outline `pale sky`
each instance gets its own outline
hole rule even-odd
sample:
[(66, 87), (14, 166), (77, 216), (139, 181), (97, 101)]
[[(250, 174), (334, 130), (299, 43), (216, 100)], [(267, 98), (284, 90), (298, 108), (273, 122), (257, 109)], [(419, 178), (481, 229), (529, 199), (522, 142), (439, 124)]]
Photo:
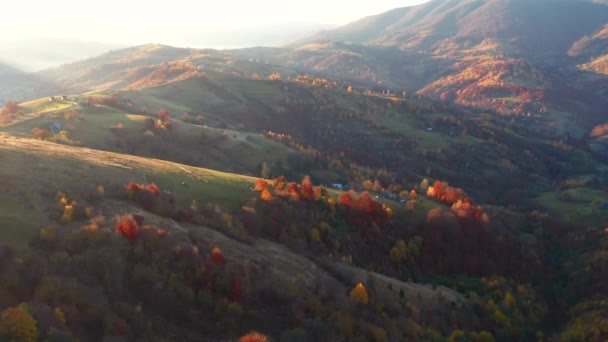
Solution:
[(224, 0), (204, 1), (178, 0), (108, 0), (98, 1), (74, 0), (3, 0), (0, 24), (0, 41), (12, 40), (30, 36), (62, 38), (126, 44), (163, 43), (177, 45), (187, 44), (189, 40), (182, 37), (184, 31), (191, 35), (204, 30), (206, 35), (213, 31), (239, 31), (260, 26), (279, 27), (286, 24), (303, 23), (332, 24), (341, 25), (395, 8), (416, 5), (429, 0), (318, 0), (295, 1), (279, 0)]

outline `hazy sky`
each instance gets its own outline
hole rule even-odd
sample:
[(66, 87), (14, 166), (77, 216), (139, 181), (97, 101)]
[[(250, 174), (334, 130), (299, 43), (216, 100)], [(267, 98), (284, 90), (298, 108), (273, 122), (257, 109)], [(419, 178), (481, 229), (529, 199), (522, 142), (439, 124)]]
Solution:
[(2, 17), (0, 21), (1, 39), (5, 41), (30, 36), (57, 37), (105, 42), (129, 44), (155, 43), (178, 44), (187, 44), (189, 40), (179, 36), (184, 32), (194, 33), (205, 29), (207, 34), (215, 30), (220, 31), (239, 30), (262, 26), (279, 27), (286, 24), (303, 23), (317, 23), (342, 25), (369, 15), (377, 14), (393, 8), (420, 4), (428, 0), (308, 0), (304, 1), (268, 0), (227, 0), (203, 1), (175, 0), (156, 1), (152, 0), (106, 0), (102, 1), (70, 0), (4, 0), (2, 6)]

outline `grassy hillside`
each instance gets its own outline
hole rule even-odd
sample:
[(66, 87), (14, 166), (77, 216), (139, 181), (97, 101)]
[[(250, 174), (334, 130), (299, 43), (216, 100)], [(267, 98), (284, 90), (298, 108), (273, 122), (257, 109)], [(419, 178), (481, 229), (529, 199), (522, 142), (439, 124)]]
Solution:
[[(20, 137), (29, 137), (34, 129), (43, 130), (47, 140), (75, 146), (80, 146), (176, 161), (187, 164), (254, 175), (259, 175), (263, 163), (276, 168), (276, 172), (298, 172), (303, 170), (289, 170), (289, 161), (303, 160), (307, 159), (295, 151), (256, 133), (247, 133), (226, 129), (214, 128), (206, 126), (219, 123), (219, 117), (209, 116), (202, 116), (191, 110), (197, 103), (188, 102), (182, 97), (172, 98), (171, 94), (185, 95), (181, 92), (172, 93), (173, 85), (163, 91), (170, 97), (156, 94), (154, 88), (144, 92), (129, 92), (121, 93), (121, 98), (129, 98), (132, 109), (140, 113), (141, 105), (152, 109), (151, 114), (137, 114), (104, 104), (88, 105), (73, 105), (70, 101), (41, 99), (20, 104), (23, 109), (31, 112), (0, 130)], [(175, 117), (171, 117), (171, 129), (155, 128), (156, 114), (160, 109), (167, 109)], [(51, 125), (58, 123), (61, 132), (51, 133)], [(205, 92), (204, 88), (189, 87), (195, 90)], [(181, 87), (188, 87), (188, 82)]]
[(57, 215), (54, 200), (55, 194), (59, 191), (77, 194), (84, 197), (95, 194), (99, 185), (103, 186), (109, 190), (118, 189), (128, 182), (144, 183), (151, 182), (175, 194), (176, 203), (181, 206), (189, 206), (194, 199), (201, 203), (214, 202), (230, 207), (240, 206), (240, 202), (251, 196), (249, 188), (256, 178), (253, 178), (182, 165), (170, 162), (70, 146), (43, 141), (11, 137), (2, 135), (1, 156), (4, 166), (0, 172), (3, 189), (0, 202), (8, 205), (2, 205), (2, 238), (22, 246), (28, 241), (37, 230), (53, 221)]

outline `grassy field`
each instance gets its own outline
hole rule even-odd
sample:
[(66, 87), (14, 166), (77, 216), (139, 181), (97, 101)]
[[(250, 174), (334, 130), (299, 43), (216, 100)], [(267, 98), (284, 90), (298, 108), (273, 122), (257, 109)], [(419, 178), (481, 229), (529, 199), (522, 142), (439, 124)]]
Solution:
[(0, 243), (5, 243), (9, 245), (21, 247), (25, 246), (32, 237), (41, 228), (50, 223), (50, 220), (42, 213), (37, 211), (32, 207), (28, 206), (25, 202), (17, 201), (10, 196), (2, 195), (0, 198)]
[(170, 162), (70, 146), (36, 140), (2, 136), (0, 150), (3, 166), (0, 170), (1, 187), (0, 196), (0, 224), (2, 241), (23, 246), (37, 229), (53, 222), (58, 214), (55, 204), (55, 194), (59, 191), (71, 193), (86, 197), (96, 192), (97, 186), (101, 185), (108, 189), (119, 189), (128, 182), (144, 183), (146, 179), (150, 182), (155, 182), (161, 189), (170, 191), (175, 195), (177, 204), (182, 207), (189, 206), (194, 199), (199, 203), (216, 203), (229, 208), (240, 207), (241, 203), (253, 196), (249, 188), (255, 182), (255, 178), (192, 167)]
[[(181, 163), (232, 172), (253, 174), (264, 161), (269, 165), (279, 164), (288, 165), (288, 159), (296, 156), (297, 152), (260, 134), (249, 133), (232, 130), (215, 128), (191, 123), (172, 117), (173, 130), (156, 132), (152, 137), (143, 135), (147, 130), (144, 120), (156, 117), (125, 112), (119, 109), (103, 105), (98, 105), (93, 107), (82, 107), (78, 106), (55, 110), (44, 117), (33, 117), (0, 128), (0, 132), (4, 132), (19, 137), (28, 137), (34, 128), (48, 130), (54, 122), (60, 123), (64, 131), (60, 134), (50, 134), (49, 140), (69, 145), (86, 147), (123, 153), (151, 156), (161, 159), (177, 161)], [(136, 142), (134, 147), (126, 145), (117, 146), (114, 142), (116, 138), (125, 139)]]
[(537, 199), (550, 213), (562, 217), (571, 222), (584, 223), (592, 224), (605, 221), (608, 217), (608, 209), (602, 207), (602, 203), (608, 203), (608, 194), (604, 191), (583, 187), (563, 190), (559, 192), (549, 192), (541, 194)]
[[(166, 161), (72, 146), (37, 140), (0, 135), (0, 158), (4, 166), (0, 169), (0, 208), (0, 226), (3, 227), (0, 236), (3, 241), (22, 246), (27, 242), (38, 229), (56, 222), (59, 213), (56, 208), (55, 195), (59, 191), (75, 194), (84, 197), (94, 195), (99, 184), (122, 195), (121, 189), (127, 182), (146, 183), (156, 183), (161, 190), (169, 191), (175, 196), (177, 207), (188, 207), (195, 200), (198, 204), (215, 203), (227, 208), (238, 208), (247, 200), (257, 196), (249, 190), (257, 178), (194, 167)], [(424, 219), (425, 212), (432, 208), (443, 206), (435, 202), (419, 198), (415, 213), (416, 219)], [(395, 210), (404, 209), (404, 204), (395, 201), (381, 200)], [(341, 194), (336, 191), (330, 191), (331, 195), (336, 198)]]
[(19, 104), (20, 107), (26, 109), (31, 112), (35, 113), (42, 112), (50, 112), (65, 109), (73, 106), (72, 101), (68, 100), (63, 100), (58, 96), (52, 101), (47, 97), (30, 101), (24, 102)]

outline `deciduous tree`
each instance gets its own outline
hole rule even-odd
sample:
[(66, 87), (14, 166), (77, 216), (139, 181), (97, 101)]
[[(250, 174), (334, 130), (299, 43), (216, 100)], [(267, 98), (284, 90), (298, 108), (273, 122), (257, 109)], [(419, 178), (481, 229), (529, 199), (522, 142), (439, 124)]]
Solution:
[(354, 302), (354, 303), (366, 305), (369, 301), (369, 298), (368, 293), (365, 287), (362, 283), (358, 283), (351, 291), (349, 295), (350, 300)]

